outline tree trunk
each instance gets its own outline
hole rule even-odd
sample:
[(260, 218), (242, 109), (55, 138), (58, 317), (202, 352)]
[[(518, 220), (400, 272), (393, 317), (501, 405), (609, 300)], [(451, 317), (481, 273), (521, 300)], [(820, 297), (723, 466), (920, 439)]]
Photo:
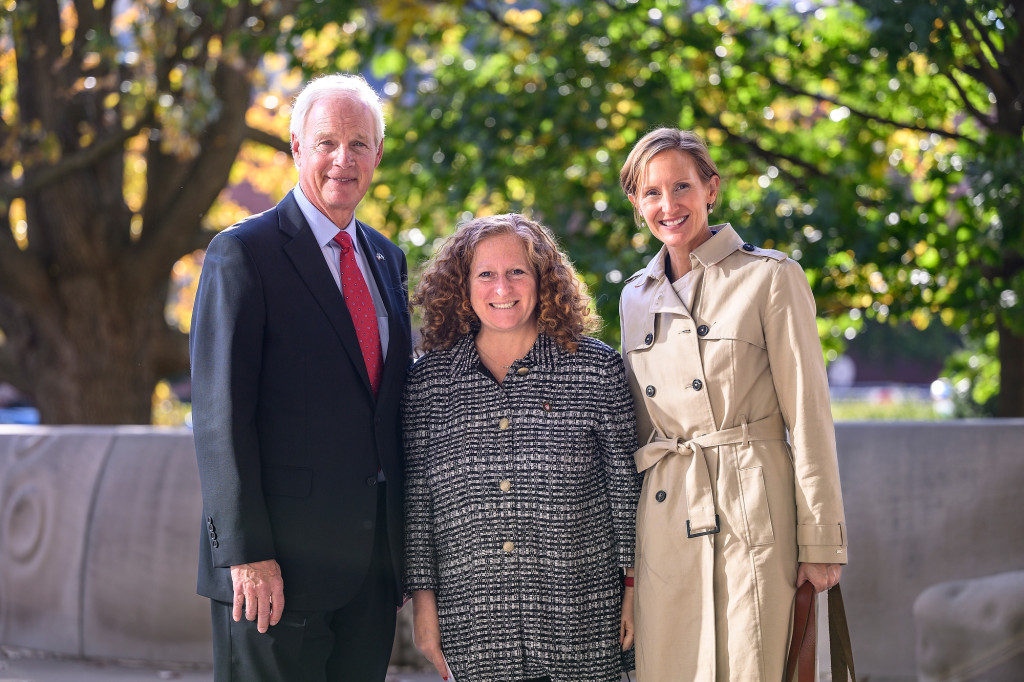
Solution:
[(28, 314), (32, 333), (13, 341), (22, 347), (16, 349), (30, 383), (23, 387), (39, 410), (42, 423), (81, 424), (146, 424), (151, 422), (152, 393), (159, 378), (154, 369), (154, 356), (161, 345), (160, 338), (171, 333), (163, 317), (163, 297), (157, 292), (103, 289), (95, 280), (68, 281), (62, 278), (51, 292), (56, 298), (52, 305), (37, 308)]
[(1003, 324), (999, 324), (999, 346), (998, 355), (1000, 362), (1000, 390), (996, 410), (996, 417), (1024, 417), (1024, 334), (1015, 334)]

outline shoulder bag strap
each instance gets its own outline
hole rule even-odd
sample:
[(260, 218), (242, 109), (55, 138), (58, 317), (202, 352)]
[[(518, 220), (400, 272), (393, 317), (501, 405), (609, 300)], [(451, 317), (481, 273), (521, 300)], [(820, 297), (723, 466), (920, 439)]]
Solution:
[(795, 600), (793, 631), (788, 655), (784, 682), (792, 682), (795, 671), (799, 673), (799, 682), (814, 682), (815, 678), (814, 669), (815, 665), (816, 627), (816, 594), (813, 586), (809, 581), (804, 583), (798, 588)]
[(837, 682), (856, 681), (851, 641), (849, 633), (842, 594), (838, 584), (828, 590), (829, 633), (831, 656), (831, 663), (832, 681)]

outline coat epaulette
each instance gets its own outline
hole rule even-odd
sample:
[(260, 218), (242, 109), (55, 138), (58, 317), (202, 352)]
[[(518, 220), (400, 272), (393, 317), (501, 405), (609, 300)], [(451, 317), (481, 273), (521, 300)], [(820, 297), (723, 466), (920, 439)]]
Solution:
[(641, 269), (636, 272), (625, 280), (623, 284), (627, 284), (637, 278), (645, 272), (645, 269)]
[(788, 255), (781, 251), (761, 247), (757, 247), (749, 243), (744, 243), (740, 250), (753, 256), (762, 257), (766, 257), (776, 261), (781, 261), (787, 259)]

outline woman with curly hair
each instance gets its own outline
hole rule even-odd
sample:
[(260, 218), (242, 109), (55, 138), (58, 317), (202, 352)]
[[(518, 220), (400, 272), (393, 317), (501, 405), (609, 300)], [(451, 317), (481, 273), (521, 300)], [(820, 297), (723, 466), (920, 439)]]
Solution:
[(619, 682), (633, 640), (632, 585), (635, 510), (641, 485), (631, 456), (636, 448), (634, 414), (620, 356), (608, 346), (584, 334), (599, 326), (585, 289), (548, 229), (516, 213), (478, 218), (462, 224), (430, 260), (412, 299), (424, 316), (421, 345), (426, 352), (411, 368), (402, 405), (406, 461), (406, 529), (405, 590), (413, 596), (415, 643), (446, 680), (451, 672), (459, 682)]

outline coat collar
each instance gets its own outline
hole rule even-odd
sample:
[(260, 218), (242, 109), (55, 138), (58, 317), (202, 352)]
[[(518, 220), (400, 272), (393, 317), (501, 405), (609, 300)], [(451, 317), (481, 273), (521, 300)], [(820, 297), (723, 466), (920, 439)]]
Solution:
[[(729, 223), (711, 226), (713, 236), (690, 253), (691, 266), (701, 265), (706, 268), (718, 263), (737, 250), (743, 247), (743, 241)], [(665, 264), (667, 253), (667, 247), (663, 246), (650, 262), (643, 272), (644, 276), (637, 281), (636, 286), (642, 286), (655, 282), (660, 282), (666, 279)]]
[[(552, 371), (557, 368), (560, 354), (566, 352), (552, 339), (542, 332), (526, 355), (511, 366), (515, 368), (522, 367), (535, 368)], [(450, 350), (452, 354), (451, 370), (452, 376), (473, 372), (483, 364), (475, 344), (475, 333), (469, 333), (458, 339)]]

